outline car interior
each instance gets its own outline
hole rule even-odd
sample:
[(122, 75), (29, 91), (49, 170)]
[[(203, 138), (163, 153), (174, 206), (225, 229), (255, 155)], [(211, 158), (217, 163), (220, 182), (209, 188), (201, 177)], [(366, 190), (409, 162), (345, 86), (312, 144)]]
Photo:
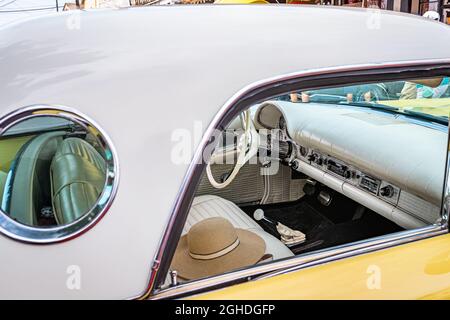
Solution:
[[(283, 95), (254, 105), (235, 119), (220, 136), (221, 138), (201, 178), (182, 233), (186, 235), (195, 224), (212, 217), (222, 217), (231, 222), (234, 227), (250, 231), (260, 236), (266, 242), (266, 252), (276, 260), (366, 239), (439, 223), (446, 157), (448, 119), (434, 113), (417, 111), (418, 100), (412, 100), (403, 108), (389, 106), (400, 101), (405, 82), (395, 83), (390, 88), (390, 97), (383, 97), (384, 101), (370, 99), (370, 94), (361, 94), (356, 102), (352, 92), (371, 91), (371, 85), (340, 88), (313, 91), (320, 100), (314, 101), (311, 95), (304, 98), (305, 92)], [(450, 107), (450, 91), (448, 86), (437, 95), (426, 101), (429, 108), (431, 101), (439, 102), (437, 108)], [(297, 240), (288, 241), (278, 228), (279, 224), (304, 235)], [(381, 84), (374, 84), (378, 91)]]
[(55, 117), (35, 117), (19, 123), (7, 130), (0, 138), (0, 148), (2, 152), (0, 156), (0, 199), (2, 211), (16, 221), (26, 225), (37, 227), (48, 227), (68, 224), (76, 220), (92, 209), (104, 188), (106, 177), (106, 163), (102, 150), (98, 145), (94, 134), (82, 126), (66, 119)]

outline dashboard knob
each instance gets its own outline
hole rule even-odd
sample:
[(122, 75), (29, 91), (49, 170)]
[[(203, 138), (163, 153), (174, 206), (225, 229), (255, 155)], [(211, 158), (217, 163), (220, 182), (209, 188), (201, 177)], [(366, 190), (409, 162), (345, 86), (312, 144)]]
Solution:
[(304, 148), (306, 147), (301, 146), (300, 149), (300, 155), (304, 157), (306, 157), (307, 153), (308, 153), (308, 149)]
[(316, 158), (316, 155), (312, 154), (310, 155), (309, 155), (307, 159), (312, 162), (315, 162)]
[(394, 194), (394, 188), (390, 185), (388, 185), (380, 189), (380, 194), (381, 196), (391, 198)]
[(345, 170), (344, 174), (344, 178), (349, 179), (352, 177), (352, 171), (348, 170)]

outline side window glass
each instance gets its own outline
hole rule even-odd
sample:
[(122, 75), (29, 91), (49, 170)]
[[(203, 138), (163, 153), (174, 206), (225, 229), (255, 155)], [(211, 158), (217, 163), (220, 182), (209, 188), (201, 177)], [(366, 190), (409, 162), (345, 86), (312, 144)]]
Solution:
[[(284, 259), (375, 237), (441, 223), (440, 215), (448, 136), (448, 117), (450, 109), (450, 82), (447, 76), (430, 79), (410, 79), (292, 92), (251, 106), (232, 122), (241, 126), (229, 126), (225, 131), (232, 130), (233, 143), (225, 143), (229, 148), (223, 148), (223, 138), (228, 132), (217, 133), (217, 146), (205, 170), (193, 202), (170, 268), (179, 283), (208, 277), (277, 260)], [(166, 286), (171, 281), (168, 275)]]

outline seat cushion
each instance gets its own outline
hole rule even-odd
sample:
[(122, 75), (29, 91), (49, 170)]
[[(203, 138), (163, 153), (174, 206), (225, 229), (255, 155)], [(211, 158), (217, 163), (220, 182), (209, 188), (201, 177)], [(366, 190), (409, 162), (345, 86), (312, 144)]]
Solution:
[(234, 203), (217, 196), (209, 195), (205, 195), (194, 198), (185, 226), (183, 230), (183, 235), (186, 234), (193, 225), (204, 219), (214, 217), (221, 217), (226, 219), (232, 223), (234, 227), (244, 229), (258, 234), (266, 242), (266, 253), (272, 254), (274, 260), (292, 256), (294, 255), (282, 242), (265, 231), (251, 218)]
[(105, 161), (97, 151), (89, 144), (83, 140), (78, 138), (67, 138), (59, 146), (51, 165), (52, 199), (54, 211), (58, 224), (67, 224), (79, 218), (93, 208), (104, 187), (106, 178), (105, 171)]
[(95, 166), (99, 171), (106, 172), (106, 163), (104, 159), (94, 147), (87, 142), (79, 138), (67, 138), (59, 145), (54, 158), (58, 158), (60, 156), (70, 154), (74, 154)]
[(253, 229), (264, 230), (258, 224), (240, 209), (237, 205), (232, 202), (217, 196), (211, 195), (203, 195), (194, 198), (189, 214), (189, 215), (183, 230), (183, 234), (186, 234), (193, 225), (207, 218), (216, 217), (220, 217), (225, 218), (232, 223), (234, 227), (248, 230)]

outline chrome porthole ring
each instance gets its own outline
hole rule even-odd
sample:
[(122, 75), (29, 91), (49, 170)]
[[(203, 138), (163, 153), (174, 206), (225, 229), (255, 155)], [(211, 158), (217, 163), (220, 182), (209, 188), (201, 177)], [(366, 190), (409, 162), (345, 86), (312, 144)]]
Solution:
[[(0, 192), (0, 233), (18, 241), (39, 244), (56, 243), (73, 239), (81, 235), (98, 223), (111, 206), (118, 189), (119, 179), (119, 166), (117, 154), (110, 139), (100, 126), (88, 117), (73, 109), (61, 106), (35, 105), (19, 109), (0, 118), (0, 154), (3, 149), (9, 153), (0, 158), (0, 172), (3, 176)], [(33, 177), (26, 180), (29, 175), (27, 170), (31, 170)], [(18, 186), (25, 186), (24, 191)], [(14, 188), (22, 192), (14, 192)], [(71, 196), (75, 193), (79, 198)]]

